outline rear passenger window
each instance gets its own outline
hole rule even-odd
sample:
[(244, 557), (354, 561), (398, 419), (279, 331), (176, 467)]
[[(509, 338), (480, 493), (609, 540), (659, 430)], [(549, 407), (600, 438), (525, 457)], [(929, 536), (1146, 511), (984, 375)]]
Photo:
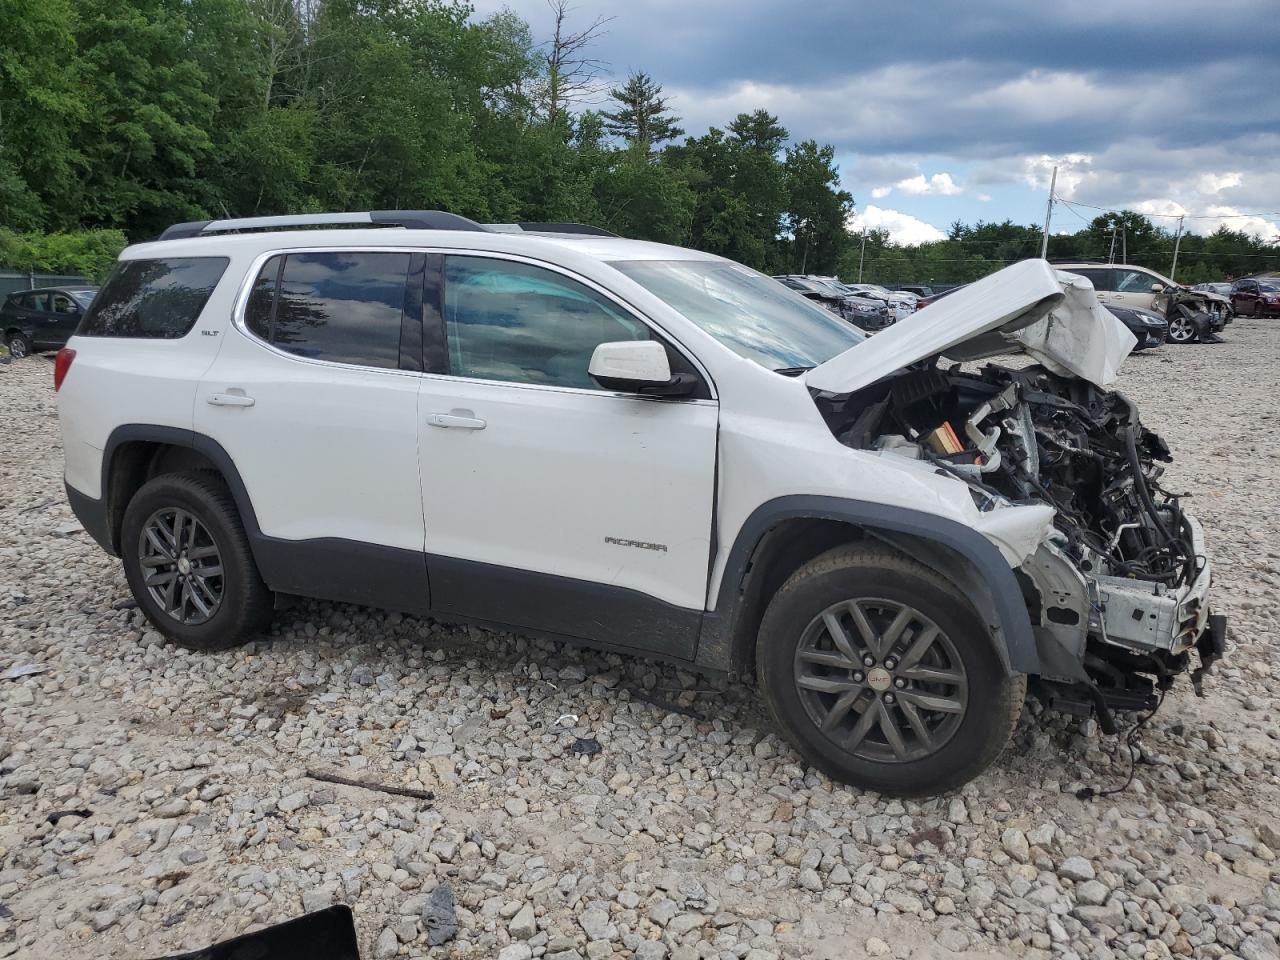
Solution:
[(282, 350), (303, 357), (356, 365), (393, 369), (399, 366), (400, 337), (410, 253), (321, 252), (292, 254), (270, 258), (259, 272), (246, 304), (245, 325), (253, 334)]
[(1104, 292), (1113, 291), (1113, 270), (1105, 268), (1068, 268), (1067, 272), (1082, 276), (1090, 280), (1095, 290)]
[(77, 331), (78, 336), (141, 338), (180, 338), (190, 331), (226, 268), (229, 259), (221, 257), (194, 257), (122, 261), (117, 266), (96, 298)]

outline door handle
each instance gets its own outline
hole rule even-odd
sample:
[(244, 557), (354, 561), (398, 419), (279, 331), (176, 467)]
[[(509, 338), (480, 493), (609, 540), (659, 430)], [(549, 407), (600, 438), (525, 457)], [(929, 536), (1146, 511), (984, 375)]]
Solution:
[(472, 430), (483, 430), (487, 425), (485, 420), (474, 417), (436, 413), (427, 415), (426, 421), (428, 425), (444, 428), (454, 428)]
[(216, 406), (239, 407), (253, 407), (255, 403), (255, 399), (242, 394), (222, 393), (210, 395), (207, 399), (208, 404)]

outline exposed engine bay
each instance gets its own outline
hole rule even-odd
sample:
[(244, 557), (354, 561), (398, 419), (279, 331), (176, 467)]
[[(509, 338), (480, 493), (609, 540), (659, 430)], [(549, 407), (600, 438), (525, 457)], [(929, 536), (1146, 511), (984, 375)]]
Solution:
[(1188, 652), (1199, 644), (1203, 670), (1217, 654), (1204, 647), (1211, 632), (1207, 604), (1209, 573), (1200, 526), (1184, 512), (1178, 495), (1161, 486), (1160, 479), (1171, 456), (1165, 441), (1141, 424), (1136, 408), (1123, 394), (1035, 365), (1016, 370), (992, 364), (977, 372), (937, 366), (935, 361), (917, 364), (845, 396), (821, 395), (816, 401), (834, 435), (846, 446), (925, 462), (967, 484), (979, 511), (1010, 504), (1041, 503), (1055, 508), (1054, 534), (1019, 572), (1049, 682), (1058, 681), (1057, 699), (1063, 707), (1141, 709), (1154, 706), (1156, 689), (1190, 666)]

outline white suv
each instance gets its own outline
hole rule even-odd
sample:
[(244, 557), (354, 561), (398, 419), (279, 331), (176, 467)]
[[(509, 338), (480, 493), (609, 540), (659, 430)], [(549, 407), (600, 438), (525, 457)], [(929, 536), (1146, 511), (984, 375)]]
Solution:
[[(276, 592), (366, 604), (584, 642), (757, 679), (772, 714), (806, 760), (838, 779), (898, 795), (944, 791), (976, 775), (1000, 753), (1020, 712), (1029, 676), (1038, 695), (1068, 710), (1097, 710), (1106, 730), (1116, 709), (1147, 709), (1176, 672), (1221, 653), (1225, 623), (1208, 612), (1209, 567), (1199, 526), (1156, 481), (1169, 452), (1121, 395), (1103, 389), (1134, 340), (1096, 301), (1088, 283), (1029, 260), (976, 283), (872, 338), (762, 274), (721, 258), (570, 225), (484, 225), (436, 212), (379, 212), (176, 225), (156, 242), (129, 247), (55, 367), (70, 503), (87, 530), (122, 563), (141, 610), (170, 638), (194, 649), (223, 649), (265, 628)], [(944, 367), (940, 355), (964, 362), (1020, 349), (1040, 363), (1021, 369)]]

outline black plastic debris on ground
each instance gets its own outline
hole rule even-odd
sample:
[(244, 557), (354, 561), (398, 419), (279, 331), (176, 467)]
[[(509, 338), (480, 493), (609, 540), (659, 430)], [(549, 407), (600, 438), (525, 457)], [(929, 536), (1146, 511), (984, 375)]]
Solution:
[(360, 960), (352, 911), (345, 905), (336, 905), (325, 909), (199, 950), (169, 957), (161, 960)]
[(572, 752), (589, 756), (597, 754), (602, 751), (602, 747), (598, 740), (594, 738), (589, 738), (577, 737), (571, 747)]
[(451, 887), (447, 884), (442, 884), (433, 890), (421, 911), (421, 918), (426, 929), (428, 946), (439, 946), (451, 940), (456, 935), (458, 927), (455, 900)]

